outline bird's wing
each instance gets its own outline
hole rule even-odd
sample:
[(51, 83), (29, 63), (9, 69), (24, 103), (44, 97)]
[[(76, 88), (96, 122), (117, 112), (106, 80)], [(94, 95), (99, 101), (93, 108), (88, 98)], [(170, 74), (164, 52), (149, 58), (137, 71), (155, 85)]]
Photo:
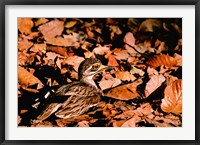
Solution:
[(48, 104), (44, 111), (40, 114), (37, 118), (38, 121), (42, 121), (49, 117), (49, 116), (55, 112), (61, 107), (62, 103), (52, 103)]

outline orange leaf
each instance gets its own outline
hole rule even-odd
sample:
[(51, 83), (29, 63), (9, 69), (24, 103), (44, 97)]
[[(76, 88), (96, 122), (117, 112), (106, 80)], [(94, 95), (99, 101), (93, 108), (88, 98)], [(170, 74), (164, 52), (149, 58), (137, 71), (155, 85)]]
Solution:
[(145, 96), (147, 97), (151, 94), (162, 85), (162, 84), (165, 80), (165, 77), (164, 76), (160, 74), (161, 75), (155, 75), (151, 77), (151, 78), (147, 83), (145, 89)]
[(162, 99), (161, 108), (164, 112), (171, 112), (177, 114), (183, 113), (182, 112), (182, 80), (180, 79), (178, 80), (177, 80), (172, 83), (165, 88), (164, 95), (164, 99)]
[(117, 78), (123, 81), (134, 81), (136, 78), (129, 72), (127, 71), (123, 72), (119, 71), (115, 73), (116, 77)]
[(43, 87), (44, 86), (40, 80), (25, 69), (23, 67), (19, 66), (18, 67), (18, 81), (20, 85), (26, 89), (28, 87), (32, 85), (38, 84), (37, 90), (38, 89), (39, 89)]
[(119, 48), (117, 48), (113, 50), (114, 54), (116, 59), (121, 60), (127, 60), (130, 56), (126, 50), (122, 50)]
[(18, 28), (21, 33), (26, 34), (30, 34), (32, 31), (31, 30), (34, 25), (33, 20), (32, 22), (32, 18), (18, 18)]
[(40, 26), (39, 26), (38, 30), (42, 32), (41, 33), (45, 36), (46, 39), (46, 37), (49, 38), (55, 38), (53, 37), (61, 35), (64, 29), (64, 22), (62, 21), (56, 20), (54, 20), (50, 22), (42, 25)]
[(67, 47), (76, 45), (73, 39), (71, 38), (65, 38), (59, 37), (53, 38), (45, 37), (46, 43), (57, 46), (63, 46)]
[(27, 39), (22, 39), (24, 40), (18, 41), (18, 47), (19, 51), (23, 51), (28, 49), (29, 48), (33, 45), (33, 42), (28, 41)]
[(136, 127), (136, 122), (134, 117), (128, 120), (124, 123), (123, 123), (121, 127)]
[(61, 47), (55, 47), (57, 46), (53, 47), (55, 46), (50, 46), (48, 47), (47, 48), (47, 49), (57, 53), (65, 57), (67, 56), (67, 54), (66, 49)]
[(121, 82), (119, 79), (115, 78), (110, 78), (112, 79), (104, 80), (100, 81), (99, 85), (102, 90), (109, 89), (107, 88), (112, 88), (117, 86), (122, 83)]
[(137, 92), (137, 87), (140, 83), (141, 85), (141, 81), (138, 81), (125, 85), (120, 86), (112, 89), (105, 93), (105, 97), (106, 96), (117, 99), (122, 100), (127, 100), (134, 99), (140, 96)]
[(38, 26), (45, 23), (49, 21), (48, 19), (44, 18), (40, 18), (36, 21), (35, 22), (35, 26)]
[(119, 66), (119, 65), (114, 55), (109, 55), (108, 58), (108, 66)]
[(177, 61), (172, 57), (167, 55), (162, 54), (160, 55), (154, 56), (149, 59), (146, 63), (148, 65), (155, 68), (160, 66), (163, 65), (169, 67), (169, 68), (177, 65)]

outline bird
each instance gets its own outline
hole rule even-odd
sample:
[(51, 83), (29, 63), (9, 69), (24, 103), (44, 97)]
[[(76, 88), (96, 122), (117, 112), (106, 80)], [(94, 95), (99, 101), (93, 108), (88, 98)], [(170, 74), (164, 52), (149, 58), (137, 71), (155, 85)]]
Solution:
[(103, 65), (102, 64), (100, 60), (96, 58), (86, 58), (85, 60), (80, 63), (78, 70), (78, 81), (75, 81), (71, 83), (64, 85), (58, 88), (54, 95), (51, 97), (50, 101), (46, 103), (44, 111), (38, 116), (37, 117), (37, 121), (42, 121), (46, 119), (52, 115), (54, 113), (56, 117), (65, 119), (79, 116), (83, 114), (88, 111), (91, 107), (96, 106), (100, 101), (103, 94), (102, 89), (98, 88), (93, 78), (96, 74), (98, 74), (102, 72), (102, 70), (108, 69), (112, 68), (111, 67)]

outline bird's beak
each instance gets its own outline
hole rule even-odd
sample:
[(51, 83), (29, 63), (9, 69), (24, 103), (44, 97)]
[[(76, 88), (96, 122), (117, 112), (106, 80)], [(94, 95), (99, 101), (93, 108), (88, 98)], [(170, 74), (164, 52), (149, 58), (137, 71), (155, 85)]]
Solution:
[(106, 69), (107, 67), (108, 69), (108, 66), (102, 65), (101, 65), (99, 69), (99, 71), (102, 70)]
[(110, 66), (101, 65), (99, 69), (99, 71), (104, 70), (105, 70), (109, 71), (113, 69), (113, 68), (114, 67)]

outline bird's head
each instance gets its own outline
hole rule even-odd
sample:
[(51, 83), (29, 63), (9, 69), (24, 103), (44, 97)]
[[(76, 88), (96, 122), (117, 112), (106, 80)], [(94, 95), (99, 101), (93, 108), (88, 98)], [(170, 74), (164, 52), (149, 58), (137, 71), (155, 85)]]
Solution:
[(78, 74), (79, 80), (81, 80), (92, 85), (96, 87), (96, 84), (95, 84), (93, 79), (94, 75), (95, 75), (99, 73), (103, 70), (109, 67), (102, 65), (101, 61), (99, 59), (95, 58), (88, 58), (86, 59), (79, 65)]

